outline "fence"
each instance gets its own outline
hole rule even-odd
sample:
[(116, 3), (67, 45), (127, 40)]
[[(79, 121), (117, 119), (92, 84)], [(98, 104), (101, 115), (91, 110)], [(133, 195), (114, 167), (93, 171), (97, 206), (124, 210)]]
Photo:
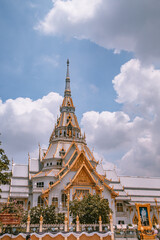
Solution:
[[(76, 224), (72, 224), (68, 225), (68, 220), (65, 216), (64, 224), (43, 224), (43, 219), (41, 216), (39, 224), (30, 224), (30, 218), (29, 216), (26, 224), (16, 225), (6, 225), (0, 226), (0, 240), (10, 240), (14, 238), (14, 240), (24, 240), (29, 232), (31, 235), (31, 240), (52, 240), (50, 239), (59, 240), (92, 240), (90, 239), (97, 240), (111, 240), (123, 238), (130, 239), (135, 239), (139, 238), (139, 234), (137, 230), (137, 226), (117, 225), (113, 226), (112, 216), (110, 216), (110, 224), (102, 224), (101, 217), (99, 219), (99, 224), (80, 224), (78, 216), (77, 215)], [(158, 238), (160, 235), (160, 229), (158, 229)]]

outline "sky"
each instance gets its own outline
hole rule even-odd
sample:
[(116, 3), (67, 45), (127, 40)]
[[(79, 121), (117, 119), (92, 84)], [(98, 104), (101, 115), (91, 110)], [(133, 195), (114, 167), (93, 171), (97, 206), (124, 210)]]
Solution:
[(44, 148), (48, 147), (49, 139), (59, 112), (59, 108), (62, 102), (64, 92), (66, 71), (66, 62), (69, 57), (72, 98), (76, 109), (76, 113), (82, 131), (86, 133), (87, 144), (94, 153), (97, 160), (103, 160), (104, 169), (116, 168), (120, 175), (144, 176), (159, 177), (160, 167), (160, 110), (159, 106), (160, 98), (160, 33), (159, 29), (160, 23), (160, 0), (136, 0), (132, 1), (124, 0), (30, 0), (26, 1), (16, 0), (0, 0), (0, 120), (0, 129), (2, 145), (9, 159), (17, 163), (28, 164), (28, 152), (31, 157), (37, 157), (38, 143)]

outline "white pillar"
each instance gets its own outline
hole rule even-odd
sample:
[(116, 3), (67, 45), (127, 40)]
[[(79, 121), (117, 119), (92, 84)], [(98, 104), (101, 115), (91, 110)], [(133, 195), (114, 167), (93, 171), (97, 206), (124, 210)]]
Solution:
[(41, 214), (40, 219), (40, 226), (39, 231), (41, 234), (43, 227), (43, 218)]
[(100, 215), (99, 218), (99, 232), (102, 232), (102, 220)]
[(65, 225), (64, 230), (66, 233), (68, 230), (68, 220), (66, 215), (65, 218), (65, 223), (64, 221)]
[(114, 240), (114, 235), (113, 222), (113, 218), (111, 212), (109, 216), (110, 216), (110, 227), (112, 235), (111, 236), (111, 240)]
[(27, 222), (27, 226), (26, 231), (28, 234), (30, 231), (30, 215), (28, 214)]
[(80, 231), (79, 224), (79, 216), (77, 214), (76, 221), (76, 232), (79, 232)]

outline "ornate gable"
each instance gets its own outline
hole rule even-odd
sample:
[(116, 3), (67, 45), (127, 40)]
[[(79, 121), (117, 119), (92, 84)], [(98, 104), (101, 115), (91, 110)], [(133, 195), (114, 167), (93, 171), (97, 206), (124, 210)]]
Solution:
[(84, 153), (85, 152), (81, 152), (78, 156), (73, 163), (71, 167), (71, 170), (76, 171), (81, 167), (84, 162), (90, 170), (92, 168), (94, 167), (91, 167), (91, 165), (87, 159)]
[(96, 183), (91, 178), (86, 170), (87, 169), (83, 167), (76, 178), (73, 183), (73, 185), (91, 185)]
[(65, 190), (71, 187), (72, 186), (93, 186), (97, 188), (98, 186), (98, 189), (102, 189), (101, 188), (98, 184), (98, 179), (96, 182), (96, 180), (93, 176), (88, 168), (84, 162), (83, 163), (75, 175), (71, 181), (70, 179), (70, 183), (66, 186)]

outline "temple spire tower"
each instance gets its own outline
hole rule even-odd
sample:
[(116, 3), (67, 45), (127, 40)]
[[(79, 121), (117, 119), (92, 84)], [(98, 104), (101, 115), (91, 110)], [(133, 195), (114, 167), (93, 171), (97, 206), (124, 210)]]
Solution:
[(50, 139), (50, 143), (53, 141), (61, 140), (62, 141), (73, 141), (82, 142), (86, 145), (85, 138), (81, 136), (81, 130), (78, 123), (77, 118), (75, 114), (75, 109), (71, 95), (70, 81), (69, 66), (69, 59), (67, 59), (67, 70), (66, 74), (65, 85), (64, 98), (62, 104), (60, 108), (60, 116), (57, 120), (55, 127)]

